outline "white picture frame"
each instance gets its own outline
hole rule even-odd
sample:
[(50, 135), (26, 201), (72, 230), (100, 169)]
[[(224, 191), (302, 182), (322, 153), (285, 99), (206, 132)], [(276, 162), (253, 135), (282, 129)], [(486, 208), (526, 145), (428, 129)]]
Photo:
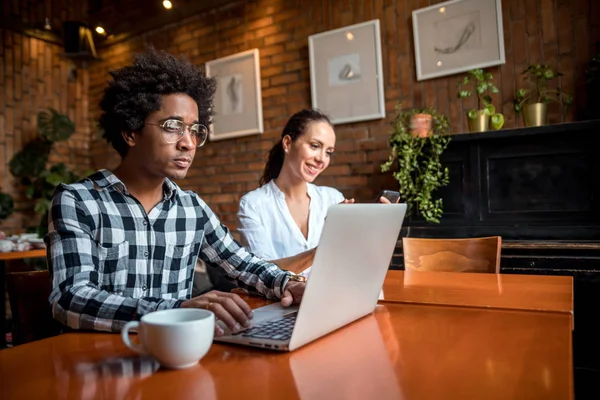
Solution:
[(209, 139), (215, 141), (263, 133), (264, 129), (263, 125), (261, 79), (260, 74), (260, 51), (256, 48), (207, 62), (205, 66), (207, 76), (216, 78), (217, 86), (214, 101), (214, 108), (215, 116), (210, 128)]
[(484, 68), (504, 64), (506, 60), (503, 33), (501, 0), (452, 0), (413, 11), (412, 16), (417, 79), (418, 81), (456, 74), (477, 68)]
[(311, 90), (311, 100), (313, 108), (319, 109), (329, 116), (333, 124), (340, 124), (385, 118), (384, 80), (382, 64), (380, 29), (379, 19), (369, 21), (309, 36), (309, 55)]

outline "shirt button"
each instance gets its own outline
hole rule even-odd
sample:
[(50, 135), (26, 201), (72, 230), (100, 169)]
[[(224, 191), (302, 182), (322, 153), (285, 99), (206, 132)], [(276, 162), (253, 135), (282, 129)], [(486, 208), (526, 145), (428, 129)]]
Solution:
[(149, 255), (148, 251), (145, 251), (144, 254), (145, 257), (148, 257)]
[(143, 291), (146, 291), (147, 290), (147, 286), (144, 285), (142, 288)]
[(147, 225), (148, 223), (145, 219), (143, 222), (144, 225)]

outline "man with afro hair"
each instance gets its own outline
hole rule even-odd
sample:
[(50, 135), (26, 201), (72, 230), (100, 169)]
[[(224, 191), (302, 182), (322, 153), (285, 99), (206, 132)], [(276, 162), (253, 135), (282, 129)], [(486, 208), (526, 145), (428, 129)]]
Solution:
[[(213, 291), (191, 299), (194, 266), (198, 257), (220, 268), (243, 289), (272, 298), (280, 298), (284, 306), (300, 302), (305, 284), (291, 279), (292, 273), (280, 269), (278, 265), (293, 270), (296, 259), (278, 260), (277, 265), (254, 256), (237, 243), (208, 206), (195, 192), (183, 190), (171, 180), (185, 178), (198, 147), (203, 145), (207, 137), (216, 82), (187, 60), (151, 48), (135, 57), (133, 64), (109, 73), (112, 77), (102, 97), (100, 123), (104, 137), (122, 157), (122, 163), (113, 171), (101, 170), (74, 184), (61, 184), (55, 191), (49, 215), (49, 232), (45, 238), (52, 281), (50, 301), (54, 318), (70, 329), (119, 331), (125, 323), (157, 310), (181, 307), (208, 308), (234, 332), (250, 326), (251, 308), (236, 294)], [(218, 324), (214, 329), (217, 336), (224, 333)]]

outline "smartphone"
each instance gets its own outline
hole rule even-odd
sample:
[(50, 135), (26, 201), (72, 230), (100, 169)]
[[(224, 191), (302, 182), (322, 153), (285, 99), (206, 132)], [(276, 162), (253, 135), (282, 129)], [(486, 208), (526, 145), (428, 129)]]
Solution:
[(399, 197), (400, 197), (400, 193), (397, 191), (386, 190), (382, 190), (379, 194), (376, 199), (376, 202), (379, 202), (381, 197), (385, 197), (387, 199), (392, 203), (396, 203), (397, 202)]

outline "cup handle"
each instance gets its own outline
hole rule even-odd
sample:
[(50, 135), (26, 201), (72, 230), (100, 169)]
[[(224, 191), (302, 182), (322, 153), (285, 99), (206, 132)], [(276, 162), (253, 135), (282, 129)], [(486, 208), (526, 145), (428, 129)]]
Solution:
[(129, 335), (129, 330), (137, 327), (141, 324), (137, 321), (130, 321), (124, 325), (121, 331), (122, 340), (127, 347), (140, 354), (147, 354), (147, 353), (142, 344), (135, 343), (130, 340)]

